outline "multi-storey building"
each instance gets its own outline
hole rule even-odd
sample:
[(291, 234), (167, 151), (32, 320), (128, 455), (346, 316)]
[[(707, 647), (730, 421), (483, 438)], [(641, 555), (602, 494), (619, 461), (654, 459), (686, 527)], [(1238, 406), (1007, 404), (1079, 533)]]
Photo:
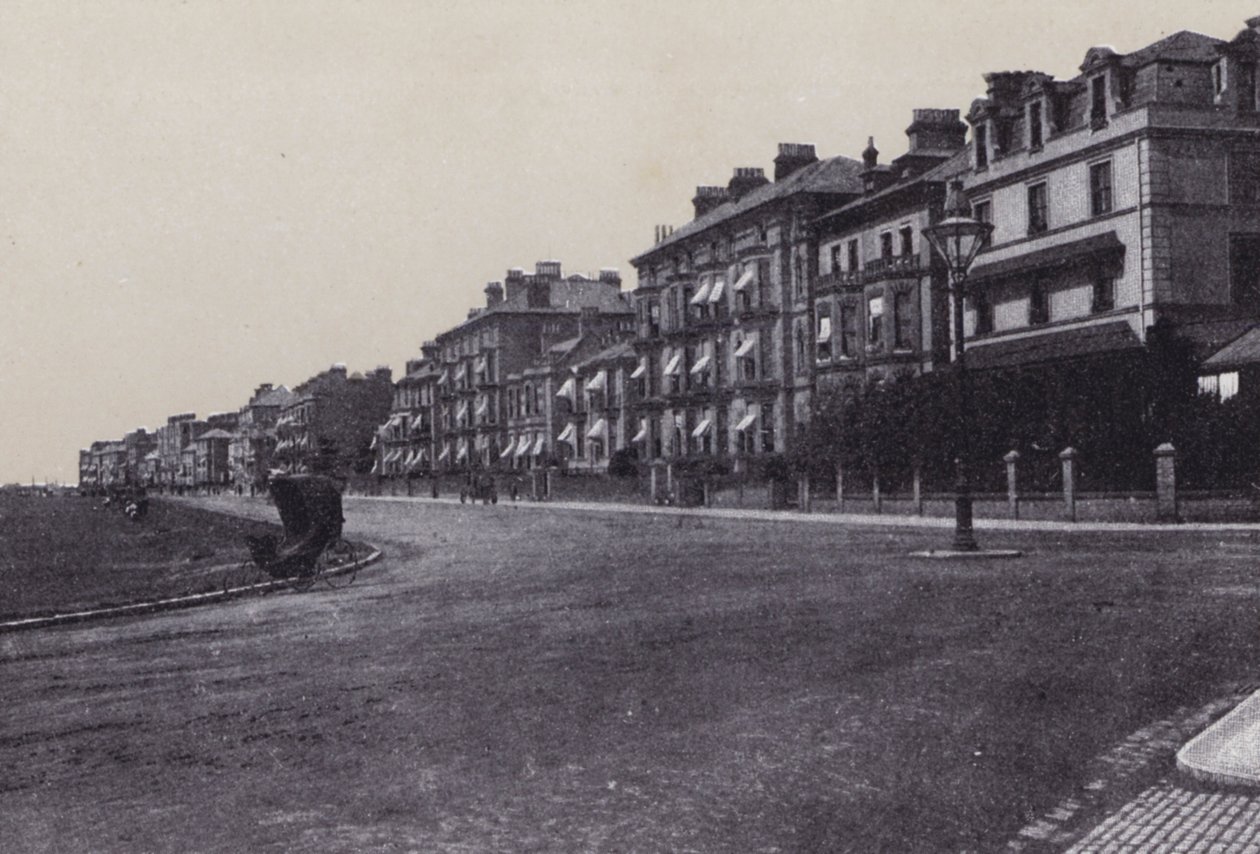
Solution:
[(1256, 86), (1260, 18), (1230, 42), (1182, 31), (1128, 55), (1097, 47), (1087, 51), (1078, 76), (1063, 82), (1037, 71), (986, 74), (987, 95), (971, 106), (971, 161), (965, 184), (975, 215), (994, 224), (991, 242), (970, 272), (966, 325), (970, 363), (978, 367), (1024, 365), (1065, 358), (1100, 357), (1112, 360), (1141, 348), (1156, 323), (1168, 324), (1206, 351), (1238, 333), (1240, 324), (1260, 314), (1260, 126)]
[(844, 156), (819, 161), (812, 145), (781, 144), (772, 183), (759, 168), (737, 168), (726, 187), (698, 187), (693, 202), (696, 218), (675, 230), (658, 227), (656, 245), (631, 260), (640, 277), (634, 295), (637, 314), (636, 367), (631, 378), (642, 381), (644, 400), (636, 406), (642, 457), (650, 460), (733, 454), (738, 464), (749, 455), (787, 450), (801, 422), (807, 421), (813, 381), (811, 282), (816, 271), (817, 245), (810, 224), (821, 214), (861, 194), (863, 164)]
[(919, 109), (908, 129), (908, 152), (881, 166), (872, 139), (863, 155), (863, 195), (823, 216), (815, 223), (818, 242), (817, 277), (813, 291), (814, 322), (811, 337), (818, 390), (875, 381), (900, 374), (930, 371), (936, 362), (949, 360), (949, 321), (948, 282), (921, 230), (941, 216), (947, 180), (966, 170), (965, 129), (957, 110)]
[(393, 396), (392, 373), (388, 367), (378, 367), (367, 375), (357, 372), (348, 375), (345, 364), (335, 364), (328, 370), (314, 376), (294, 388), (291, 401), (282, 407), (277, 424), (277, 443), (274, 456), (282, 468), (292, 471), (313, 471), (346, 475), (353, 472), (366, 473), (372, 464), (372, 442), (378, 428), (389, 411)]
[(191, 446), (197, 435), (209, 429), (203, 421), (199, 421), (194, 413), (183, 413), (168, 417), (166, 424), (156, 430), (157, 442), (156, 450), (159, 455), (157, 466), (157, 486), (167, 489), (182, 486), (191, 486), (193, 479), (194, 469), (184, 470), (183, 452)]
[(276, 425), (284, 408), (294, 401), (294, 394), (283, 386), (275, 387), (269, 382), (258, 386), (248, 402), (239, 410), (237, 427), (232, 433), (232, 439), (229, 445), (229, 466), (232, 482), (241, 488), (252, 491), (261, 487), (265, 479), (276, 444)]
[(391, 414), (378, 432), (376, 471), (389, 476), (420, 470), (446, 471), (482, 467), (530, 464), (555, 455), (555, 433), (551, 430), (549, 373), (553, 370), (554, 346), (570, 340), (631, 333), (633, 312), (621, 289), (618, 271), (604, 268), (596, 278), (575, 274), (564, 277), (559, 261), (540, 261), (531, 274), (518, 267), (508, 270), (505, 282), (491, 282), (485, 287), (486, 306), (470, 310), (467, 319), (426, 345), (423, 361), (409, 365), (408, 379), (399, 385)]

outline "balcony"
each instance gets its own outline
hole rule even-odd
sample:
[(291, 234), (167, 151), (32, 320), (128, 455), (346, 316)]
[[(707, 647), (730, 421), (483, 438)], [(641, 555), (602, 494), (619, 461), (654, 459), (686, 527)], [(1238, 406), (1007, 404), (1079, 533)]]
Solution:
[(733, 249), (736, 256), (742, 259), (751, 256), (769, 254), (771, 250), (767, 241), (762, 240), (761, 236), (755, 228), (737, 237), (734, 242)]
[(894, 278), (916, 278), (924, 274), (924, 268), (918, 255), (902, 255), (884, 259), (875, 259), (868, 261), (861, 272), (863, 284)]

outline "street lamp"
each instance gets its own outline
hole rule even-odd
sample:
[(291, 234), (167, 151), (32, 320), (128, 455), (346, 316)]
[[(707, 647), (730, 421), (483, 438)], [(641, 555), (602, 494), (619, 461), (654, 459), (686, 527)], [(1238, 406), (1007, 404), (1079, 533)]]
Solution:
[(956, 467), (955, 531), (953, 547), (955, 551), (977, 551), (979, 547), (974, 535), (970, 472), (970, 389), (966, 366), (963, 324), (967, 274), (980, 248), (984, 245), (993, 229), (991, 224), (974, 219), (961, 180), (954, 179), (950, 184), (946, 198), (943, 221), (923, 229), (922, 233), (947, 264), (953, 304), (953, 333), (959, 404), (957, 428), (959, 443)]

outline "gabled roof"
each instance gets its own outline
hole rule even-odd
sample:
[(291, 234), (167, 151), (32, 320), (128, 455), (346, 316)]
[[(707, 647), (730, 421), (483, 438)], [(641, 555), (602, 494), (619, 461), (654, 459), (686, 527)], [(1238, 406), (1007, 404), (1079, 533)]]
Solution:
[(252, 406), (282, 406), (286, 405), (294, 398), (294, 394), (284, 386), (280, 386), (269, 390), (256, 397), (250, 404)]
[(1249, 329), (1202, 362), (1202, 369), (1206, 372), (1217, 371), (1260, 363), (1260, 325)]
[(702, 216), (681, 226), (659, 243), (632, 259), (631, 263), (636, 265), (645, 258), (720, 223), (768, 203), (802, 193), (860, 193), (862, 189), (860, 174), (865, 168), (861, 162), (844, 156), (837, 156), (802, 167), (781, 180), (768, 183), (752, 190), (738, 200), (725, 202)]
[(625, 359), (632, 359), (636, 356), (633, 346), (627, 339), (616, 343), (576, 363), (574, 367), (580, 369), (584, 367)]
[(207, 439), (231, 439), (233, 438), (232, 434), (224, 430), (216, 428), (198, 436), (198, 440)]

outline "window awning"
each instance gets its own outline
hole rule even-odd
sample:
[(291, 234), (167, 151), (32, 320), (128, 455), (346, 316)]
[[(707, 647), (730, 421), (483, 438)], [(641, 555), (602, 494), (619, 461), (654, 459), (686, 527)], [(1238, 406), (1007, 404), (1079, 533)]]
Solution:
[(414, 460), (414, 451), (408, 451), (402, 460), (404, 467), (409, 468), (413, 464)]
[[(378, 444), (379, 440), (379, 433), (374, 433), (370, 444), (369, 449), (372, 450), (376, 448)], [(282, 443), (283, 442), (277, 444), (277, 450)]]
[(458, 462), (462, 462), (468, 456), (468, 448), (462, 441), (457, 449), (456, 460)]
[(638, 365), (632, 373), (630, 379), (639, 379), (645, 376), (647, 369), (647, 358), (643, 357), (639, 361)]
[(830, 341), (832, 330), (831, 318), (825, 316), (819, 318), (818, 328), (817, 343), (821, 344)]
[(599, 418), (586, 434), (587, 439), (601, 439), (606, 435), (607, 429), (607, 424), (604, 418)]
[(585, 384), (585, 391), (590, 392), (600, 392), (606, 390), (607, 380), (607, 374), (606, 370), (600, 370), (592, 379)]
[(749, 266), (741, 275), (735, 283), (733, 287), (734, 291), (740, 291), (747, 287), (751, 282), (755, 274), (755, 268)]
[(437, 385), (446, 385), (449, 381), (449, 372), (444, 369), (440, 374), (437, 380)]
[(639, 442), (646, 441), (648, 434), (648, 423), (645, 418), (640, 421), (640, 427), (638, 432), (634, 436), (631, 441), (636, 443)]
[(461, 364), (456, 371), (454, 378), (455, 382), (458, 383), (463, 381), (467, 375), (466, 365)]
[(692, 438), (700, 438), (708, 432), (711, 426), (711, 420), (708, 418), (704, 418), (692, 432)]
[(711, 357), (707, 353), (698, 359), (690, 370), (691, 375), (698, 374), (709, 368), (711, 361)]
[(416, 413), (410, 422), (409, 428), (413, 431), (420, 429), (423, 422), (423, 413)]
[(723, 297), (725, 289), (725, 282), (721, 279), (717, 279), (714, 283), (708, 298), (708, 303), (713, 304), (720, 302)]
[(487, 361), (485, 355), (481, 355), (476, 358), (474, 365), (474, 372), (481, 373), (485, 371), (487, 366)]
[(757, 333), (752, 333), (743, 339), (735, 353), (735, 357), (743, 357), (751, 353), (756, 346), (758, 340)]
[(540, 435), (535, 442), (533, 449), (533, 455), (538, 456), (542, 454), (545, 446), (545, 437)]
[(488, 408), (488, 400), (483, 395), (479, 400), (475, 412), (475, 414), (479, 416), (487, 414)]
[(563, 430), (557, 437), (557, 441), (572, 444), (576, 431), (573, 423), (568, 423)]
[(529, 453), (532, 443), (530, 437), (526, 435), (521, 436), (515, 452), (515, 457), (519, 458)]
[(457, 412), (457, 420), (462, 421), (468, 413), (468, 404), (466, 401), (460, 403)]
[(574, 398), (576, 389), (576, 379), (570, 376), (562, 385), (556, 396), (568, 398), (571, 402)]
[(380, 464), (379, 460), (374, 461), (370, 474), (379, 474)]
[(667, 376), (677, 375), (683, 355), (680, 351), (680, 353), (676, 353), (666, 366), (664, 373)]
[(512, 438), (510, 438), (504, 449), (499, 454), (500, 459), (506, 458), (512, 454), (515, 448), (516, 440)]
[(706, 303), (709, 297), (711, 287), (710, 283), (705, 282), (690, 300), (690, 305), (701, 305)]
[(756, 422), (757, 418), (757, 413), (754, 411), (746, 413), (742, 419), (737, 424), (735, 428), (737, 432), (744, 432)]
[(450, 456), (450, 449), (449, 445), (444, 446), (442, 451), (438, 457), (438, 462), (442, 462), (447, 460)]
[(986, 263), (981, 258), (968, 276), (968, 283), (1002, 278), (1036, 270), (1040, 271), (1067, 265), (1092, 261), (1101, 262), (1109, 258), (1114, 263), (1117, 257), (1122, 261), (1126, 246), (1119, 239), (1115, 230), (1001, 260)]

